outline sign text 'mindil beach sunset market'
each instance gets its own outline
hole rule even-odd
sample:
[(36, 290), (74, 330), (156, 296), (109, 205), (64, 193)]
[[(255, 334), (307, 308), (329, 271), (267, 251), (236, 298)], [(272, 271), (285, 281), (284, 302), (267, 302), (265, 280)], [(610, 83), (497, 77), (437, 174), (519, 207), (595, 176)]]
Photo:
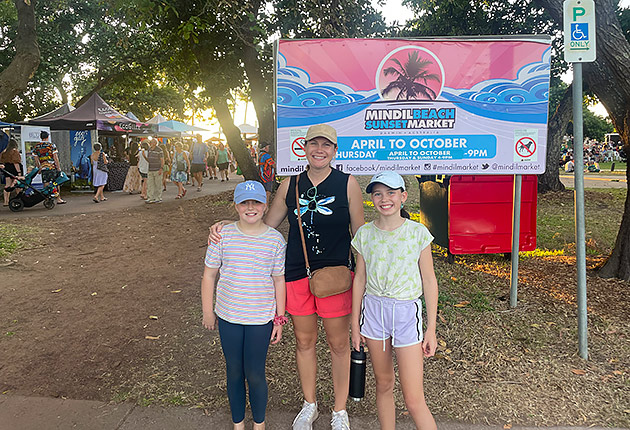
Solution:
[(382, 170), (395, 170), (403, 174), (538, 174), (545, 171), (545, 163), (551, 47), (549, 37), (524, 37), (468, 39), (460, 38), (408, 40), (400, 39), (345, 39), (279, 40), (276, 51), (277, 138), (278, 174), (287, 175), (302, 171), (306, 165), (304, 155), (304, 137), (310, 125), (324, 123), (332, 125), (338, 132), (338, 151), (333, 166), (349, 173), (370, 175)]

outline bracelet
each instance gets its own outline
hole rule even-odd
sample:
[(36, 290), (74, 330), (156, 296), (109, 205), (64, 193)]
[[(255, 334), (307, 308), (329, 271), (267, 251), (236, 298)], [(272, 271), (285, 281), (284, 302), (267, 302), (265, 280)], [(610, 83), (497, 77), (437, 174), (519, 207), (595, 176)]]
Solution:
[(273, 325), (277, 326), (281, 326), (285, 325), (288, 321), (288, 319), (286, 316), (282, 315), (276, 315), (273, 320)]

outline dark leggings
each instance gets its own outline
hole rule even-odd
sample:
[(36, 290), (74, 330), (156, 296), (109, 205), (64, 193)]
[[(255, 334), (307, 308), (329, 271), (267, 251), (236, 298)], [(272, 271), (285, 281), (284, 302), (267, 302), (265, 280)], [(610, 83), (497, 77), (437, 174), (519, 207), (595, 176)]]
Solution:
[(233, 324), (218, 317), (218, 325), (222, 348), (226, 360), (227, 390), (233, 422), (238, 423), (244, 420), (246, 400), (245, 385), (246, 378), (249, 390), (249, 397), (254, 423), (264, 423), (268, 396), (268, 390), (265, 372), (266, 357), (273, 327), (271, 322), (264, 325), (249, 325)]

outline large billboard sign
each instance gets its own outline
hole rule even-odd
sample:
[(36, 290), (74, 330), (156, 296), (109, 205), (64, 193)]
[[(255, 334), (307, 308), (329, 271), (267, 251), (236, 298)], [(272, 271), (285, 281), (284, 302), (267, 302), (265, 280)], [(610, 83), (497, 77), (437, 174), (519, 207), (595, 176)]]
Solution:
[(394, 170), (402, 174), (537, 174), (545, 172), (551, 41), (546, 35), (508, 38), (382, 39), (343, 39), (279, 40), (276, 49), (277, 156), (279, 176), (301, 172), (306, 164), (304, 153), (304, 137), (310, 125), (324, 123), (334, 126), (338, 134), (338, 150), (333, 166), (345, 172), (360, 175), (371, 175), (381, 170)]

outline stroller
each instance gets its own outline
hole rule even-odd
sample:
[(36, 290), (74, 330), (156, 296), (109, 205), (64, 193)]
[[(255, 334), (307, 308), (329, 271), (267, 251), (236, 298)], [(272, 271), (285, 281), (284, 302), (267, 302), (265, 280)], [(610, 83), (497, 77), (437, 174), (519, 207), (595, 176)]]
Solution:
[(13, 212), (19, 212), (25, 207), (29, 208), (43, 201), (44, 206), (49, 210), (54, 208), (56, 201), (53, 195), (55, 188), (70, 180), (64, 172), (60, 172), (55, 179), (40, 191), (35, 188), (31, 185), (34, 178), (39, 172), (39, 168), (34, 168), (23, 178), (18, 177), (3, 169), (0, 170), (4, 175), (17, 180), (16, 184), (11, 187), (6, 187), (4, 191), (11, 192), (17, 192), (9, 199), (9, 209)]

